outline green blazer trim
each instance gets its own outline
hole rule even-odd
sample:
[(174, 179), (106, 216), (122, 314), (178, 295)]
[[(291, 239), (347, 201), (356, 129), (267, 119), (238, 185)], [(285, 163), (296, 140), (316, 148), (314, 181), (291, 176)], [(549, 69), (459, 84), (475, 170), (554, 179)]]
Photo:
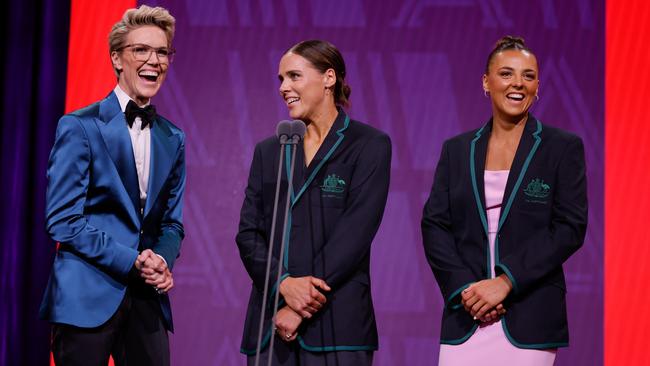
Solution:
[(352, 345), (322, 346), (324, 347), (311, 346), (305, 343), (301, 335), (297, 337), (300, 346), (304, 349), (311, 352), (322, 352), (345, 351), (374, 351), (378, 349), (378, 346), (362, 345)]
[[(514, 277), (511, 272), (506, 265), (502, 264), (503, 263), (499, 263), (495, 265), (496, 269), (500, 269), (510, 280), (513, 286), (513, 290), (516, 294), (519, 290), (517, 283)], [(496, 246), (498, 243), (498, 236), (495, 242), (495, 252), (496, 250)]]
[[(479, 215), (485, 233), (485, 237), (488, 238), (489, 234), (486, 214), (483, 208), (480, 197), (476, 176), (475, 155), (476, 143), (482, 136), (483, 131), (487, 125), (487, 123), (477, 131), (474, 138), (471, 142), (470, 147), (470, 176), (471, 176), (473, 192)], [(490, 247), (488, 242), (486, 251), (487, 265), (487, 278), (491, 278), (491, 262)]]
[(555, 342), (545, 343), (525, 344), (518, 342), (513, 338), (508, 329), (506, 323), (506, 318), (501, 319), (503, 329), (506, 336), (511, 343), (515, 346), (519, 348), (528, 349), (547, 349), (564, 347), (568, 347), (568, 342)]
[[(267, 332), (262, 340), (262, 344), (260, 348), (260, 350), (262, 350), (266, 347), (270, 340), (272, 334), (273, 328), (272, 326)], [(251, 355), (255, 355), (257, 351), (256, 349), (246, 349), (242, 347), (239, 352), (250, 356)]]
[(452, 293), (448, 298), (445, 304), (445, 306), (449, 307), (451, 310), (455, 310), (463, 306), (462, 305), (461, 303), (452, 305), (452, 303), (453, 299), (457, 296), (465, 289), (469, 287), (472, 282), (471, 282), (464, 285)]
[(298, 201), (309, 186), (317, 174), (341, 143), (345, 136), (343, 133), (349, 126), (350, 120), (346, 114), (343, 127), (336, 131), (337, 136), (338, 134), (338, 139), (330, 149), (328, 152), (316, 167), (300, 189), (298, 193), (294, 198), (291, 206), (293, 207), (297, 201)]
[(499, 262), (499, 233), (508, 215), (516, 195), (519, 189), (532, 159), (542, 141), (540, 135), (542, 131), (542, 124), (538, 119), (536, 122), (536, 130), (532, 135), (535, 141), (522, 167), (516, 182), (511, 192), (500, 218), (495, 241), (495, 267), (501, 269), (509, 278), (512, 283), (514, 292), (518, 292), (518, 286), (516, 281), (510, 270), (504, 265)]
[[(327, 153), (315, 168), (296, 195), (294, 197), (292, 187), (290, 187), (292, 195), (291, 208), (293, 208), (298, 200), (299, 200), (315, 178), (318, 173), (341, 143), (344, 139), (345, 136), (343, 132), (349, 127), (350, 119), (346, 114), (343, 127), (335, 132), (338, 136), (337, 140)], [(290, 209), (287, 216), (288, 223), (285, 244), (285, 251), (283, 261), (283, 265), (285, 269), (288, 269), (288, 265), (289, 255), (288, 257), (290, 242), (290, 231), (292, 219), (292, 214)], [(291, 151), (290, 146), (286, 146), (285, 154), (287, 161), (287, 178), (289, 178), (290, 172), (289, 165), (290, 167), (290, 159), (289, 155)]]
[(274, 295), (278, 288), (280, 283), (285, 279), (291, 275), (288, 272), (283, 274), (278, 282), (274, 284), (271, 291), (269, 295), (269, 298), (273, 298)]
[(458, 345), (463, 343), (472, 336), (478, 327), (478, 323), (472, 327), (472, 328), (466, 335), (462, 337), (457, 339), (449, 340), (441, 339), (440, 342), (442, 344), (454, 345)]

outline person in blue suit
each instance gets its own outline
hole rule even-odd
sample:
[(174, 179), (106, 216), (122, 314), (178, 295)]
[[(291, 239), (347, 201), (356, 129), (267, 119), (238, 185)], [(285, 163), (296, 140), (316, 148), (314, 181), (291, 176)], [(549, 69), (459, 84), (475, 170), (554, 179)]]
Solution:
[(40, 311), (41, 317), (52, 323), (52, 348), (56, 365), (106, 365), (111, 353), (117, 365), (169, 365), (168, 331), (174, 331), (168, 294), (173, 285), (172, 271), (184, 234), (182, 219), (182, 202), (185, 186), (184, 133), (168, 120), (156, 114), (150, 102), (164, 81), (174, 52), (171, 47), (176, 21), (165, 8), (143, 6), (125, 12), (123, 18), (113, 26), (109, 36), (110, 55), (118, 84), (105, 99), (64, 116), (59, 121), (47, 171), (46, 215), (47, 233), (58, 244), (53, 266)]
[[(369, 265), (371, 244), (380, 224), (387, 198), (390, 174), (391, 144), (388, 136), (375, 128), (351, 119), (342, 107), (347, 105), (350, 89), (345, 82), (346, 72), (344, 60), (338, 49), (326, 41), (312, 40), (298, 43), (284, 54), (279, 64), (280, 94), (292, 118), (304, 121), (308, 127), (303, 142), (298, 146), (290, 212), (287, 218), (290, 223), (289, 238), (286, 242), (286, 255), (279, 259), (279, 245), (274, 246), (270, 273), (276, 274), (281, 267), (282, 277), (279, 284), (272, 280), (262, 342), (262, 365), (268, 361), (270, 335), (275, 326), (277, 336), (273, 345), (272, 365), (369, 365), (379, 344), (370, 289)], [(242, 261), (252, 280), (252, 286), (240, 352), (249, 355), (247, 364), (254, 365), (262, 306), (266, 264), (269, 244), (280, 145), (277, 137), (270, 137), (256, 145), (242, 209), (239, 230), (236, 239)], [(271, 319), (275, 290), (281, 293), (281, 306), (276, 318)], [(282, 175), (280, 202), (285, 202), (288, 181), (286, 173)], [(275, 243), (280, 243), (282, 229), (277, 229)], [(283, 222), (283, 212), (280, 208), (279, 223)]]
[(521, 38), (507, 36), (499, 40), (489, 55), (482, 86), (492, 105), (492, 118), (481, 127), (447, 140), (443, 146), (430, 195), (423, 212), (422, 231), (425, 252), (444, 299), (441, 334), (440, 365), (553, 365), (557, 348), (567, 346), (569, 341), (565, 298), (566, 288), (563, 263), (582, 246), (587, 226), (587, 191), (583, 142), (578, 136), (542, 123), (529, 112), (539, 92), (539, 71), (536, 57)]

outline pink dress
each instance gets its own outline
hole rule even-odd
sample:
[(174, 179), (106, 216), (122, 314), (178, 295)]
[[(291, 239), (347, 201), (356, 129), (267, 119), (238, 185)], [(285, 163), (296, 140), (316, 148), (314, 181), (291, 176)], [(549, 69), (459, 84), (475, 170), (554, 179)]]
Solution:
[[(556, 349), (548, 350), (522, 349), (516, 347), (510, 343), (505, 334), (500, 320), (489, 323), (481, 324), (467, 341), (458, 345), (441, 345), (439, 357), (439, 366), (461, 366), (468, 365), (491, 366), (515, 365), (538, 366), (549, 366), (554, 364)], [(494, 245), (505, 187), (508, 176), (509, 170), (495, 171), (489, 171), (484, 172), (485, 191), (491, 263), (494, 263)], [(495, 274), (492, 267), (492, 278)]]

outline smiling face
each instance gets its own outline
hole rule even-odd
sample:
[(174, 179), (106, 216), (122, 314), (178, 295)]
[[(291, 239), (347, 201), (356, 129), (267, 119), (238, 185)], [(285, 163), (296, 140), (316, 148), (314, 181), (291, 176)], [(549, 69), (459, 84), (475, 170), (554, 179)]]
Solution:
[[(146, 104), (157, 93), (165, 78), (169, 65), (167, 61), (160, 62), (156, 52), (152, 52), (147, 61), (139, 61), (135, 58), (132, 47), (127, 47), (119, 51), (112, 51), (111, 56), (114, 68), (121, 70), (119, 77), (118, 84), (123, 91), (139, 105)], [(168, 47), (168, 41), (164, 31), (158, 26), (142, 26), (131, 31), (127, 34), (125, 45), (145, 45), (156, 49)]]
[(538, 90), (539, 85), (537, 60), (532, 53), (521, 50), (506, 50), (496, 54), (491, 61), (488, 74), (483, 76), (483, 87), (490, 95), (492, 103), (493, 115), (504, 120), (517, 121), (525, 116), (533, 102)]
[(313, 66), (308, 60), (301, 56), (291, 53), (287, 53), (281, 58), (279, 66), (278, 77), (281, 83), (279, 90), (281, 96), (289, 109), (289, 113), (292, 119), (298, 119), (308, 122), (313, 121), (328, 109), (335, 108), (334, 100), (332, 89), (336, 81), (336, 76), (333, 69), (329, 69), (322, 73)]

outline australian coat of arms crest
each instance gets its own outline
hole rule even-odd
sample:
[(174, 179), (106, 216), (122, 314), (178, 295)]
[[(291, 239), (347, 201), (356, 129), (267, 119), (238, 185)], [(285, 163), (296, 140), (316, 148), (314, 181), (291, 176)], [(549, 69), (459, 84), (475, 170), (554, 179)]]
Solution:
[(329, 174), (324, 180), (323, 184), (320, 188), (325, 192), (336, 193), (342, 193), (345, 189), (346, 184), (345, 181), (335, 174)]
[(545, 198), (549, 195), (551, 187), (547, 184), (540, 178), (536, 178), (531, 181), (523, 191), (527, 196), (535, 198)]

